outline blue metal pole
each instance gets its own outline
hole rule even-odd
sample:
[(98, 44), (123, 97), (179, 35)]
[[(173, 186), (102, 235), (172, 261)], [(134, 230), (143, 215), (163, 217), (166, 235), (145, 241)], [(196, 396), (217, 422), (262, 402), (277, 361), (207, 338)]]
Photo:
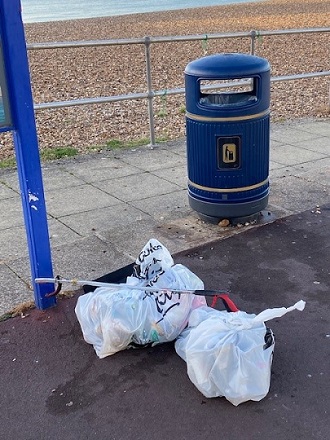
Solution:
[(35, 278), (42, 277), (53, 277), (53, 273), (47, 219), (37, 135), (27, 53), (23, 22), (22, 21), (20, 0), (0, 0), (0, 21), (1, 39), (11, 114), (13, 123), (13, 134), (17, 166), (28, 245), (33, 286), (36, 306), (41, 309), (45, 309), (54, 305), (56, 301), (55, 297), (46, 298), (46, 294), (54, 290), (54, 284), (39, 285), (35, 283)]

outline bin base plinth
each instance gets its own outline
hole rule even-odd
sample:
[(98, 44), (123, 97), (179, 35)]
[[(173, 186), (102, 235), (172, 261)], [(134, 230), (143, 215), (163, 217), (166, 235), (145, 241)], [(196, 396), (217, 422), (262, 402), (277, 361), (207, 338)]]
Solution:
[(220, 204), (201, 201), (188, 194), (189, 206), (196, 211), (203, 220), (217, 225), (221, 220), (228, 219), (232, 225), (248, 222), (257, 221), (261, 214), (261, 211), (267, 207), (268, 203), (268, 194), (258, 200), (250, 202), (231, 204)]
[[(251, 223), (259, 223), (260, 220), (262, 216), (262, 212), (258, 212), (258, 213), (247, 216), (242, 217), (228, 218), (230, 225), (235, 226), (240, 224)], [(226, 219), (224, 218), (214, 217), (202, 214), (203, 213), (197, 213), (200, 218), (204, 221), (208, 223), (215, 224), (219, 224), (222, 220)]]

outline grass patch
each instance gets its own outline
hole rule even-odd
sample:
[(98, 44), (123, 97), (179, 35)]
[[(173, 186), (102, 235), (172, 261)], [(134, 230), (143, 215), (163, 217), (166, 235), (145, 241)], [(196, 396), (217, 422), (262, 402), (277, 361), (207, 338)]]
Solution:
[(156, 114), (158, 117), (163, 118), (167, 116), (167, 112), (166, 109), (163, 109), (159, 110)]
[[(106, 144), (105, 149), (107, 150), (124, 149), (129, 149), (147, 145), (151, 143), (149, 138), (141, 138), (139, 139), (125, 141), (123, 140), (114, 139), (107, 141)], [(163, 136), (156, 139), (156, 143), (165, 142), (168, 140), (168, 136)]]
[(58, 147), (60, 148), (48, 149), (42, 150), (40, 154), (41, 160), (46, 160), (44, 161), (51, 160), (55, 160), (63, 158), (72, 157), (76, 156), (78, 154), (78, 150), (74, 148), (70, 147)]
[(164, 135), (161, 136), (156, 138), (155, 140), (157, 145), (158, 142), (159, 143), (170, 141), (168, 140), (170, 139), (169, 136), (164, 134)]
[[(40, 153), (40, 157), (41, 161), (55, 160), (63, 158), (72, 157), (77, 155), (78, 154), (78, 150), (74, 148), (70, 147), (59, 147), (61, 148), (48, 149), (42, 150)], [(7, 158), (9, 159), (4, 159), (0, 161), (0, 169), (7, 168), (11, 168), (16, 167), (16, 159), (14, 158)]]
[(274, 118), (274, 121), (272, 122), (279, 123), (285, 123), (286, 121), (286, 117), (280, 116), (282, 117)]
[(122, 141), (117, 139), (113, 139), (106, 142), (106, 149), (110, 149), (108, 150), (123, 148), (125, 145), (124, 141)]
[(12, 168), (16, 166), (16, 162), (15, 158), (7, 158), (9, 159), (4, 159), (0, 161), (0, 168)]
[(110, 150), (124, 148), (134, 148), (140, 146), (146, 145), (150, 142), (148, 138), (140, 138), (142, 139), (130, 140), (126, 141), (115, 139), (110, 140), (106, 142), (106, 149)]

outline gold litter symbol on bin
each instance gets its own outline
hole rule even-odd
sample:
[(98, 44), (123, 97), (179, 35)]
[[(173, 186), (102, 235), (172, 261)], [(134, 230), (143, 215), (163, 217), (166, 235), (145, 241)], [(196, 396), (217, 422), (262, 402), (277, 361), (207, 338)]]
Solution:
[(223, 163), (235, 163), (237, 160), (236, 145), (232, 143), (224, 143), (222, 147), (223, 159)]

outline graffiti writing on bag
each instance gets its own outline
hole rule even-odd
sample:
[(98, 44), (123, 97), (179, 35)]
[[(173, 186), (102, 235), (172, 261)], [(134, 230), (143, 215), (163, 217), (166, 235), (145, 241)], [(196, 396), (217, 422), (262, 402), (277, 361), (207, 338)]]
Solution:
[[(166, 291), (155, 297), (155, 301), (158, 313), (159, 313), (163, 316), (156, 322), (158, 323), (162, 321), (165, 317), (168, 312), (173, 308), (180, 305), (180, 298), (181, 294), (179, 293), (174, 293), (170, 291)], [(178, 301), (174, 303), (172, 301), (173, 299), (174, 294), (177, 297)], [(169, 301), (170, 301), (172, 302), (171, 305), (168, 306), (167, 302)]]
[(140, 272), (139, 277), (141, 279), (149, 280), (148, 285), (149, 286), (153, 286), (154, 284), (159, 278), (163, 273), (165, 273), (161, 264), (161, 260), (159, 260), (155, 258), (153, 258), (151, 262), (145, 267), (143, 273)]
[(154, 245), (150, 242), (148, 247), (144, 248), (139, 255), (137, 259), (141, 264), (151, 253), (152, 253), (160, 249), (162, 249), (162, 245), (158, 244), (159, 245)]
[[(156, 305), (157, 311), (162, 317), (155, 323), (158, 323), (162, 321), (170, 310), (175, 307), (180, 305), (180, 301), (181, 293), (175, 293), (169, 290), (167, 291), (162, 291), (160, 288), (159, 292), (145, 292), (145, 295), (143, 299), (145, 299), (148, 297), (154, 299)], [(173, 303), (174, 298), (178, 301)], [(171, 304), (167, 303), (171, 302)]]
[[(172, 308), (180, 305), (180, 301), (181, 293), (175, 293), (169, 290), (162, 290), (160, 287), (159, 292), (155, 291), (155, 293), (151, 292), (145, 292), (144, 300), (147, 297), (152, 297), (155, 301), (157, 311), (162, 317), (156, 322), (158, 323), (164, 319), (166, 315)], [(161, 277), (165, 272), (161, 264), (162, 260), (155, 257), (153, 257), (148, 265), (141, 272), (141, 266), (138, 266), (136, 273), (139, 278), (142, 279), (148, 280), (147, 287), (154, 287)], [(139, 255), (136, 263), (141, 264), (153, 253), (164, 248), (159, 244), (153, 244), (150, 242)]]
[[(157, 323), (163, 320), (166, 315), (172, 308), (180, 305), (180, 301), (181, 295), (180, 293), (175, 293), (170, 290), (163, 291), (160, 287), (159, 292), (152, 293), (154, 292), (145, 292), (145, 295), (154, 298), (157, 310), (158, 313), (162, 316)], [(152, 288), (159, 279), (165, 272), (164, 270), (159, 271), (154, 278), (148, 282), (147, 286)], [(173, 303), (176, 298), (178, 300)], [(171, 304), (168, 303), (171, 302)]]

